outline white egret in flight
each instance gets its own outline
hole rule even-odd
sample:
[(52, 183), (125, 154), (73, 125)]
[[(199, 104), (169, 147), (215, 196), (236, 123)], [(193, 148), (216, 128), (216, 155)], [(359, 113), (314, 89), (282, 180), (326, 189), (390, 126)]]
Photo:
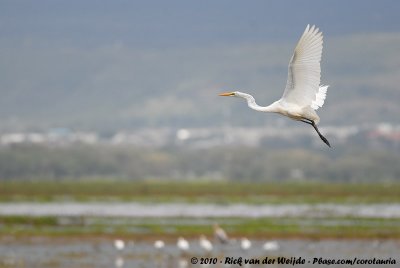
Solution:
[(282, 98), (268, 106), (263, 107), (256, 104), (254, 97), (249, 94), (237, 91), (233, 92), (221, 93), (220, 96), (229, 96), (240, 97), (246, 99), (249, 107), (257, 111), (279, 113), (292, 119), (306, 123), (312, 126), (317, 132), (320, 138), (330, 147), (330, 143), (320, 132), (317, 127), (320, 119), (316, 112), (317, 109), (323, 106), (327, 91), (329, 85), (320, 85), (320, 75), (321, 71), (320, 64), (322, 54), (323, 42), (322, 32), (314, 26), (307, 26), (296, 47), (293, 55), (289, 63), (287, 83)]

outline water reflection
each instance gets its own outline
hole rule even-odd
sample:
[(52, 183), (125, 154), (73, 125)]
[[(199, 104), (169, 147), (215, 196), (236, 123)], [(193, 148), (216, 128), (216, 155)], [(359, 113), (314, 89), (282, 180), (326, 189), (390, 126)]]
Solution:
[(124, 265), (124, 260), (122, 256), (117, 256), (114, 263), (115, 263), (115, 268), (122, 268)]

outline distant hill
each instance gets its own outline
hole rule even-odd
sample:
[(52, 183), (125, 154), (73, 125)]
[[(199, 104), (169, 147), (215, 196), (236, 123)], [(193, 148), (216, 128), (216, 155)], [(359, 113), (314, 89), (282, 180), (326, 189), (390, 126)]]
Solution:
[[(30, 47), (8, 48), (7, 53), (2, 50), (2, 58), (10, 64), (3, 71), (3, 78), (1, 83), (0, 116), (3, 128), (30, 126), (40, 127), (53, 126), (66, 126), (99, 129), (162, 125), (193, 126), (218, 125), (228, 121), (231, 125), (252, 125), (275, 121), (280, 117), (251, 112), (242, 100), (217, 97), (218, 92), (229, 90), (243, 90), (255, 95), (259, 105), (268, 104), (281, 96), (286, 81), (287, 65), (294, 46), (293, 42), (203, 47), (180, 49), (139, 49), (118, 45), (94, 49), (53, 49)], [(368, 122), (388, 121), (398, 122), (400, 93), (399, 87), (400, 63), (397, 56), (400, 45), (400, 33), (343, 36), (335, 38), (326, 37), (322, 65), (322, 83), (331, 85), (325, 106), (320, 110), (323, 124), (362, 124)], [(13, 60), (19, 56), (19, 61)]]
[(399, 87), (400, 65), (398, 51), (400, 40), (398, 11), (400, 2), (388, 1), (352, 1), (343, 6), (334, 1), (330, 2), (310, 1), (306, 4), (289, 1), (254, 1), (250, 4), (242, 1), (205, 1), (189, 4), (184, 1), (160, 1), (156, 4), (119, 1), (98, 6), (96, 1), (57, 3), (52, 1), (3, 3), (0, 12), (0, 94), (0, 130), (41, 129), (51, 127), (65, 127), (103, 131), (144, 126), (173, 126), (180, 127), (230, 125), (259, 125), (279, 122), (279, 116), (256, 113), (246, 108), (242, 100), (221, 98), (216, 95), (221, 91), (240, 90), (255, 94), (258, 104), (265, 105), (281, 97), (286, 81), (287, 65), (295, 45), (307, 23), (316, 23), (325, 33), (324, 51), (322, 65), (322, 83), (331, 85), (326, 103), (320, 112), (323, 124), (363, 124), (367, 122), (398, 122), (400, 93)]

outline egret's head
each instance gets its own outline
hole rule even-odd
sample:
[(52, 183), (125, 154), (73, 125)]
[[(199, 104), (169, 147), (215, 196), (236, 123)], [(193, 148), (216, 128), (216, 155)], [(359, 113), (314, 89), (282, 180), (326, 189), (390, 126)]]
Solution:
[(236, 91), (234, 92), (227, 92), (219, 94), (219, 96), (229, 96), (236, 97), (234, 96), (238, 97), (240, 94), (240, 92)]
[(233, 91), (235, 92), (228, 92), (219, 94), (219, 96), (229, 96), (242, 98), (246, 100), (247, 100), (248, 104), (251, 105), (256, 105), (254, 97), (249, 94), (238, 91)]
[(219, 96), (229, 96), (243, 98), (248, 100), (251, 99), (255, 99), (252, 96), (246, 93), (241, 92), (239, 91), (235, 91), (233, 92), (228, 92), (219, 94)]

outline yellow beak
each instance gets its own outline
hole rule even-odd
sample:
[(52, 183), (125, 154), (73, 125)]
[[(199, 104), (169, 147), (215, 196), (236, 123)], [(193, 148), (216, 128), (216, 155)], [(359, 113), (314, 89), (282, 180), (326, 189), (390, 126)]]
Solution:
[(219, 94), (219, 96), (234, 96), (234, 92), (227, 92)]

